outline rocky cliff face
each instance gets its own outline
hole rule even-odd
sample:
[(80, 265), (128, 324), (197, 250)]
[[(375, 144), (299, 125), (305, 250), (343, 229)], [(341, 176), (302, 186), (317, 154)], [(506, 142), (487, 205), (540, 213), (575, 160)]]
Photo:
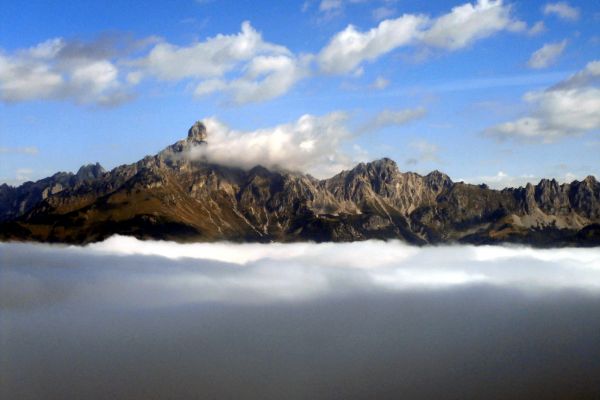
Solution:
[(84, 166), (76, 174), (60, 173), (36, 182), (28, 182), (16, 188), (5, 185), (0, 186), (0, 237), (5, 240), (31, 240), (82, 243), (104, 239), (113, 234), (125, 234), (145, 238), (156, 238), (186, 241), (296, 241), (300, 240), (343, 241), (396, 238), (417, 244), (456, 242), (479, 243), (515, 242), (541, 246), (564, 245), (600, 245), (600, 184), (591, 176), (584, 180), (560, 185), (554, 180), (545, 180), (516, 189), (492, 190), (486, 186), (456, 183), (438, 170), (424, 176), (409, 172), (400, 172), (395, 162), (387, 158), (362, 164), (323, 181), (297, 172), (267, 170), (259, 165), (249, 170), (207, 163), (201, 159), (189, 157), (189, 152), (202, 146), (210, 152), (208, 134), (202, 122), (190, 127), (187, 138), (172, 145), (154, 156), (148, 156), (136, 163), (105, 171), (99, 164)]

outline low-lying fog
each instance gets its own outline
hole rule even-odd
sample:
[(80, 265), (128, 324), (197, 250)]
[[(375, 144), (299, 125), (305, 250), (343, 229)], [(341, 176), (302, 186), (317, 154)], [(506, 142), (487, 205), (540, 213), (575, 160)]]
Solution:
[(166, 242), (144, 242), (125, 237), (114, 237), (104, 242), (82, 247), (0, 243), (0, 399), (222, 399), (344, 399), (547, 398), (600, 398), (600, 249), (535, 250), (530, 248), (453, 246), (416, 248), (397, 242), (366, 242), (347, 244), (178, 244)]

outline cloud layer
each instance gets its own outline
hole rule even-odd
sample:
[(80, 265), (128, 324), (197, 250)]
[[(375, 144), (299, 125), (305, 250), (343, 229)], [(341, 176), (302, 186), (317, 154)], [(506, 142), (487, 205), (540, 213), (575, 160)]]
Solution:
[(209, 133), (208, 145), (193, 148), (187, 156), (196, 159), (205, 159), (211, 162), (248, 168), (260, 165), (269, 168), (308, 172), (318, 177), (326, 177), (352, 165), (356, 161), (351, 150), (347, 149), (349, 141), (353, 136), (346, 127), (347, 114), (340, 112), (335, 112), (322, 116), (304, 115), (294, 122), (254, 131), (244, 131), (234, 130), (215, 118), (203, 119)]
[(141, 242), (131, 238), (114, 237), (105, 242), (83, 247), (0, 243), (0, 320), (2, 324), (2, 398), (62, 399), (71, 397), (91, 399), (105, 398), (107, 387), (114, 398), (142, 399), (157, 398), (332, 399), (397, 398), (398, 392), (410, 398), (459, 398), (467, 392), (477, 398), (571, 398), (575, 387), (577, 398), (596, 398), (600, 393), (596, 380), (600, 371), (600, 254), (598, 249), (533, 250), (528, 248), (458, 246), (417, 248), (397, 242), (366, 242), (347, 244), (178, 244), (166, 242)]
[[(246, 244), (215, 243), (181, 244), (156, 241), (142, 241), (129, 237), (115, 236), (105, 241), (82, 247), (64, 247), (29, 244), (0, 244), (3, 254), (3, 273), (20, 275), (17, 266), (33, 265), (38, 267), (64, 268), (65, 262), (74, 267), (80, 264), (88, 271), (105, 264), (103, 274), (116, 269), (105, 266), (133, 262), (121, 273), (138, 275), (140, 266), (147, 265), (147, 275), (142, 284), (160, 289), (164, 296), (149, 299), (145, 296), (130, 300), (142, 304), (148, 303), (201, 301), (240, 302), (265, 302), (314, 298), (347, 291), (437, 289), (474, 285), (486, 285), (538, 292), (561, 290), (581, 290), (600, 295), (600, 251), (596, 249), (562, 249), (540, 250), (522, 247), (470, 246), (413, 247), (397, 241), (371, 241), (348, 243)], [(3, 279), (2, 304), (15, 302), (14, 297), (27, 298), (28, 292), (16, 293), (10, 286), (10, 279)], [(128, 286), (116, 287), (116, 298), (130, 295)], [(172, 265), (173, 269), (164, 269), (164, 265)]]

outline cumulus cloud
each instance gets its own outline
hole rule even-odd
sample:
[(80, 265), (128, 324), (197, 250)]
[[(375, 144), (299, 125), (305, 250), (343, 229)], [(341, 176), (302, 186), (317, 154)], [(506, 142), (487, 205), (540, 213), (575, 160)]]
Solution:
[(392, 110), (388, 109), (381, 111), (363, 125), (358, 131), (361, 132), (373, 132), (387, 127), (404, 125), (415, 120), (423, 118), (427, 113), (425, 108), (420, 107), (410, 109)]
[(554, 63), (563, 52), (567, 45), (567, 40), (562, 40), (564, 41), (553, 43), (548, 43), (544, 45), (539, 49), (534, 52), (531, 56), (528, 62), (528, 67), (536, 69), (540, 69), (548, 67)]
[(547, 3), (543, 9), (543, 13), (546, 15), (554, 14), (560, 18), (571, 21), (575, 21), (579, 19), (580, 13), (579, 9), (571, 6), (566, 2), (558, 2), (554, 3)]
[[(242, 23), (239, 33), (221, 34), (185, 45), (177, 45), (160, 38), (152, 37), (138, 41), (137, 46), (124, 46), (126, 51), (120, 50), (115, 40), (101, 40), (89, 43), (73, 40), (53, 39), (28, 49), (21, 49), (9, 54), (0, 51), (0, 100), (11, 102), (50, 99), (65, 99), (84, 104), (115, 105), (133, 98), (132, 89), (145, 80), (184, 82), (197, 98), (219, 93), (227, 104), (242, 104), (265, 101), (281, 96), (288, 92), (300, 81), (312, 75), (316, 68), (327, 74), (362, 74), (362, 63), (373, 61), (398, 48), (410, 45), (439, 48), (451, 51), (459, 49), (501, 31), (517, 31), (526, 29), (525, 24), (512, 16), (511, 7), (500, 0), (478, 0), (454, 8), (448, 13), (437, 18), (416, 14), (405, 14), (396, 18), (384, 19), (374, 28), (363, 31), (352, 25), (333, 35), (327, 45), (316, 54), (294, 53), (282, 45), (269, 42), (247, 21)], [(335, 0), (323, 0), (318, 4), (322, 13), (335, 13), (342, 9), (347, 2)], [(387, 4), (372, 11), (377, 19), (388, 18), (394, 10)], [(385, 86), (384, 81), (379, 81), (376, 88)], [(542, 29), (537, 24), (530, 31)], [(354, 4), (362, 0), (349, 0)]]
[(568, 136), (579, 135), (600, 129), (600, 89), (598, 85), (600, 81), (600, 61), (591, 61), (584, 69), (565, 80), (544, 91), (526, 93), (523, 100), (532, 105), (532, 113), (516, 120), (497, 125), (486, 130), (487, 135), (501, 139), (511, 138), (547, 142), (552, 142)]
[(477, 41), (501, 31), (526, 31), (526, 24), (512, 16), (511, 6), (503, 4), (502, 0), (478, 0), (475, 4), (468, 3), (455, 7), (448, 13), (434, 19), (424, 15), (406, 14), (394, 19), (387, 19), (380, 22), (378, 26), (367, 31), (362, 32), (352, 25), (333, 36), (328, 45), (323, 48), (317, 57), (320, 69), (326, 73), (344, 73), (355, 72), (363, 62), (371, 61), (400, 47), (411, 45), (428, 46), (452, 51), (463, 48)]
[(339, 111), (322, 116), (304, 115), (294, 122), (248, 132), (232, 129), (214, 117), (203, 120), (209, 134), (207, 146), (194, 147), (188, 157), (205, 159), (212, 162), (249, 168), (259, 165), (269, 168), (308, 172), (318, 177), (326, 177), (354, 164), (352, 152), (345, 149), (353, 137), (345, 126), (347, 115)]
[(237, 104), (243, 104), (268, 100), (282, 95), (289, 91), (298, 81), (309, 75), (309, 68), (310, 56), (304, 56), (299, 59), (285, 55), (275, 56), (258, 56), (251, 60), (245, 68), (245, 72), (241, 77), (230, 80), (219, 79), (205, 80), (198, 84), (194, 92), (195, 96), (202, 97), (217, 92), (225, 92), (230, 100)]
[(16, 102), (45, 99), (58, 100), (70, 100), (75, 102), (109, 106), (118, 104), (129, 99), (131, 95), (128, 90), (128, 85), (121, 79), (119, 68), (113, 59), (114, 51), (106, 40), (87, 43), (76, 41), (70, 42), (59, 37), (41, 43), (31, 48), (17, 50), (10, 54), (0, 51), (0, 99), (5, 102)]
[(329, 43), (322, 49), (317, 58), (321, 70), (327, 73), (344, 73), (353, 72), (363, 61), (371, 61), (401, 46), (406, 45), (414, 41), (420, 29), (427, 21), (425, 16), (406, 14), (396, 19), (383, 21), (376, 27), (364, 32), (359, 31), (355, 26), (350, 25), (345, 29), (333, 36)]
[(450, 50), (456, 50), (465, 47), (478, 40), (504, 30), (513, 31), (523, 31), (526, 25), (521, 21), (514, 19), (511, 15), (511, 7), (500, 0), (479, 0), (474, 4), (468, 3), (460, 6), (454, 7), (451, 12), (435, 20), (430, 28), (424, 33), (423, 42), (429, 45)]
[(286, 47), (267, 42), (247, 21), (242, 23), (240, 33), (229, 35), (221, 34), (187, 46), (178, 46), (165, 42), (156, 44), (146, 56), (132, 63), (140, 69), (138, 78), (144, 75), (152, 76), (157, 79), (176, 81), (189, 79), (200, 80), (193, 93), (199, 97), (218, 92), (224, 92), (233, 103), (242, 104), (267, 100), (284, 94), (299, 80), (307, 76), (309, 56), (295, 56)]
[(177, 46), (164, 41), (155, 45), (144, 58), (137, 60), (133, 63), (149, 74), (164, 80), (178, 80), (186, 78), (206, 78), (219, 77), (230, 71), (241, 62), (250, 60), (259, 54), (288, 55), (289, 51), (285, 47), (269, 43), (263, 40), (261, 34), (254, 29), (248, 21), (242, 23), (240, 33), (229, 35), (220, 34), (201, 42), (194, 43), (188, 46)]
[(239, 33), (230, 35), (220, 34), (186, 46), (177, 46), (160, 39), (152, 37), (132, 43), (124, 38), (102, 39), (88, 43), (76, 40), (68, 41), (61, 38), (45, 41), (31, 48), (18, 50), (10, 54), (0, 51), (0, 99), (6, 102), (29, 101), (43, 99), (65, 99), (80, 103), (89, 103), (103, 105), (115, 105), (131, 99), (133, 95), (131, 89), (149, 77), (162, 81), (190, 81), (196, 86), (195, 95), (200, 96), (215, 92), (224, 92), (231, 101), (238, 104), (267, 100), (284, 94), (299, 80), (307, 76), (309, 71), (310, 55), (293, 55), (286, 47), (267, 42), (248, 22), (243, 22)]

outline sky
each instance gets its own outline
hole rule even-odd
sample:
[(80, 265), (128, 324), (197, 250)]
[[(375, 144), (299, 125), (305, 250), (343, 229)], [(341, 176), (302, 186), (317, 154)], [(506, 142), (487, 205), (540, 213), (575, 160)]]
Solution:
[(600, 3), (590, 0), (564, 2), (481, 0), (471, 1), (350, 0), (264, 1), (187, 0), (164, 2), (121, 1), (108, 7), (101, 1), (6, 1), (0, 9), (0, 182), (16, 185), (61, 171), (76, 171), (83, 164), (98, 162), (108, 169), (143, 158), (186, 136), (188, 128), (198, 119), (208, 126), (208, 142), (216, 160), (248, 166), (257, 163), (304, 171), (324, 179), (359, 162), (388, 157), (397, 161), (400, 170), (425, 173), (438, 168), (456, 181), (485, 182), (493, 187), (516, 186), (550, 176), (562, 182), (600, 173)]

